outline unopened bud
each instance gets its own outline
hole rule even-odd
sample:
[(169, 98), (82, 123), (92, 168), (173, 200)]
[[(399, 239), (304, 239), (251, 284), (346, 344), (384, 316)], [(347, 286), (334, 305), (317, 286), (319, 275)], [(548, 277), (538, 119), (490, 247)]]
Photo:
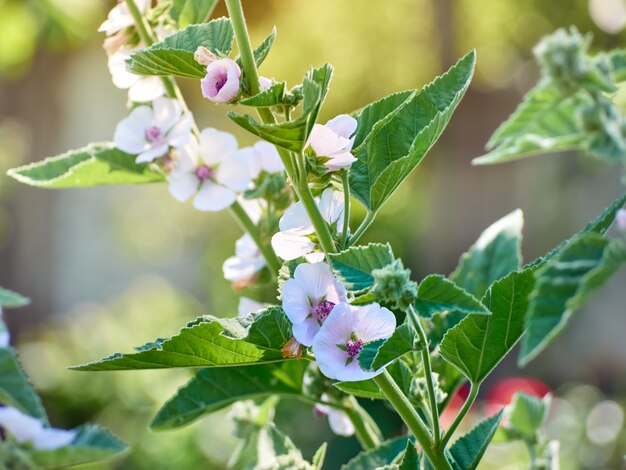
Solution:
[(207, 66), (218, 59), (215, 54), (213, 54), (210, 50), (203, 46), (199, 46), (194, 53), (194, 60), (202, 65)]
[(302, 354), (303, 346), (292, 336), (285, 344), (281, 349), (282, 357), (285, 358), (301, 358)]
[(401, 260), (396, 260), (381, 269), (372, 270), (372, 275), (375, 280), (374, 286), (372, 288), (372, 292), (376, 295), (383, 301), (391, 304), (401, 309), (405, 309), (417, 299), (417, 284), (410, 279), (410, 270), (404, 268)]

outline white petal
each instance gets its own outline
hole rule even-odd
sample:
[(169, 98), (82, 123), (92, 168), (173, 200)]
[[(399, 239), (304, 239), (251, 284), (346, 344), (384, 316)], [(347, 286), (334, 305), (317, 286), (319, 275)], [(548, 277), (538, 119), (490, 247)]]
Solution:
[(260, 141), (254, 144), (254, 149), (259, 159), (261, 169), (269, 173), (276, 173), (284, 171), (284, 166), (277, 150), (275, 146), (265, 141)]
[[(352, 117), (346, 114), (341, 114), (327, 122), (325, 126), (331, 129), (337, 135), (346, 139), (351, 139), (356, 130), (359, 123)], [(350, 150), (352, 146), (352, 140), (351, 140), (349, 146), (344, 149), (346, 150)]]
[(0, 348), (5, 348), (9, 347), (10, 341), (10, 335), (8, 331), (0, 331)]
[(174, 171), (183, 171), (195, 173), (195, 171), (198, 165), (198, 157), (199, 153), (198, 144), (195, 138), (192, 137), (188, 143), (183, 147), (177, 148), (176, 153), (177, 157)]
[(304, 322), (311, 312), (311, 305), (306, 290), (294, 279), (289, 279), (283, 287), (282, 296), (282, 307), (290, 321), (295, 325)]
[(163, 97), (156, 99), (153, 103), (153, 108), (154, 116), (152, 124), (160, 129), (165, 135), (178, 121), (182, 114), (182, 107), (178, 100), (170, 98)]
[(202, 131), (200, 137), (200, 153), (203, 160), (206, 164), (211, 165), (219, 163), (224, 159), (237, 151), (238, 145), (236, 138), (230, 133), (219, 131), (213, 128), (208, 128), (203, 130)]
[(334, 154), (342, 151), (350, 145), (350, 140), (339, 136), (331, 129), (325, 126), (315, 124), (305, 147), (311, 146), (315, 152), (317, 156), (331, 157)]
[(253, 179), (259, 175), (261, 171), (261, 163), (259, 158), (257, 158), (257, 154), (253, 147), (247, 147), (239, 149), (238, 153), (240, 154), (245, 158), (248, 165), (250, 177)]
[(320, 330), (320, 326), (315, 318), (311, 317), (299, 323), (294, 323), (292, 329), (292, 333), (295, 339), (299, 342), (305, 346), (311, 346), (316, 336)]
[(249, 279), (265, 266), (264, 260), (262, 257), (250, 258), (242, 258), (235, 256), (226, 259), (223, 265), (223, 274), (225, 279), (232, 282), (242, 281)]
[(200, 182), (194, 173), (185, 171), (179, 171), (173, 170), (169, 176), (169, 192), (178, 201), (183, 202), (187, 200), (197, 192)]
[(260, 199), (245, 199), (240, 197), (239, 202), (254, 223), (258, 223), (263, 213), (263, 211), (266, 206), (265, 201)]
[(365, 306), (358, 307), (355, 317), (355, 323), (354, 330), (358, 338), (362, 339), (364, 342), (368, 342), (384, 338), (389, 338), (394, 332), (396, 325), (396, 319), (394, 314), (389, 310), (376, 303), (373, 303)]
[(307, 262), (312, 263), (323, 262), (325, 258), (325, 254), (323, 252), (315, 251), (304, 256)]
[(43, 431), (43, 424), (37, 419), (28, 415), (13, 407), (6, 406), (4, 407), (0, 407), (0, 427), (4, 428), (9, 433), (15, 438), (18, 443), (30, 442), (37, 435)]
[(246, 233), (236, 241), (235, 246), (235, 252), (237, 257), (244, 258), (252, 258), (259, 257), (260, 253), (258, 248), (252, 237)]
[(69, 445), (76, 437), (76, 432), (71, 430), (65, 430), (50, 428), (46, 428), (39, 434), (35, 436), (32, 442), (35, 449), (44, 450), (52, 450)]
[(236, 199), (236, 195), (232, 190), (209, 181), (205, 181), (194, 200), (194, 207), (201, 211), (219, 211), (231, 205)]
[(331, 159), (324, 163), (324, 166), (331, 171), (337, 171), (343, 169), (349, 169), (352, 165), (357, 159), (349, 152), (345, 151), (340, 153), (334, 154)]
[(312, 234), (314, 230), (313, 226), (304, 206), (301, 202), (297, 202), (287, 209), (279, 220), (279, 227), (282, 232), (288, 232), (293, 234), (304, 235)]
[(255, 301), (246, 297), (241, 297), (239, 302), (238, 309), (238, 316), (243, 317), (249, 314), (265, 309), (266, 305)]
[(185, 113), (170, 130), (167, 134), (167, 140), (170, 146), (178, 148), (185, 146), (192, 138), (193, 117), (191, 113)]
[(164, 155), (168, 152), (169, 148), (166, 142), (163, 144), (151, 147), (139, 154), (136, 159), (136, 163), (144, 163), (151, 162), (155, 159)]
[(318, 206), (321, 214), (325, 221), (331, 224), (337, 223), (337, 232), (341, 231), (343, 227), (344, 196), (343, 192), (334, 191), (329, 188), (323, 192)]
[(346, 299), (345, 289), (335, 278), (330, 270), (329, 266), (324, 263), (304, 263), (297, 266), (294, 273), (294, 278), (315, 305), (325, 299), (337, 304)]
[(128, 89), (136, 83), (141, 80), (142, 77), (128, 72), (126, 68), (126, 60), (131, 56), (131, 51), (125, 50), (120, 50), (109, 57), (107, 64), (112, 77), (112, 82), (117, 88), (124, 89)]
[(292, 260), (310, 253), (315, 248), (315, 244), (311, 240), (304, 236), (290, 234), (288, 233), (279, 232), (272, 237), (272, 246), (277, 255), (284, 260)]
[(114, 141), (117, 148), (126, 152), (133, 154), (140, 154), (149, 144), (145, 137), (145, 132), (151, 125), (153, 116), (153, 112), (151, 108), (147, 106), (138, 106), (126, 118), (119, 122), (115, 130), (114, 137)]
[(238, 151), (225, 157), (219, 165), (216, 171), (216, 180), (221, 184), (235, 191), (245, 191), (250, 185), (251, 181), (248, 163), (244, 155), (240, 154)]
[(161, 77), (140, 77), (129, 73), (129, 75), (139, 78), (129, 87), (129, 99), (134, 102), (150, 102), (156, 100), (156, 99), (165, 95), (165, 88)]
[(347, 437), (351, 436), (355, 434), (355, 428), (352, 422), (346, 413), (340, 410), (330, 407), (328, 413), (328, 422), (330, 427), (334, 434)]

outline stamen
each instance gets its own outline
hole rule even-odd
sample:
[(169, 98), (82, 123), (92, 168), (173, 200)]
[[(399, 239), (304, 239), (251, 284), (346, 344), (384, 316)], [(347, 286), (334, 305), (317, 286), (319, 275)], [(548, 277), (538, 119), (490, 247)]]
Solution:
[(151, 126), (145, 130), (145, 138), (149, 141), (153, 143), (154, 143), (161, 140), (162, 135), (161, 130), (159, 127), (155, 126)]
[(362, 349), (363, 345), (363, 341), (360, 339), (356, 339), (358, 340), (349, 340), (346, 344), (346, 350), (347, 354), (351, 357), (354, 357), (358, 355)]
[(217, 81), (216, 81), (215, 85), (216, 93), (219, 93), (220, 91), (226, 83), (227, 82), (227, 78), (228, 77), (224, 76)]
[(324, 300), (314, 309), (314, 313), (320, 323), (321, 322), (326, 319), (326, 318), (331, 312), (335, 305), (332, 301)]
[(204, 181), (210, 179), (212, 179), (214, 175), (214, 171), (209, 167), (207, 165), (203, 165), (203, 166), (197, 168), (196, 171), (196, 175), (200, 180)]

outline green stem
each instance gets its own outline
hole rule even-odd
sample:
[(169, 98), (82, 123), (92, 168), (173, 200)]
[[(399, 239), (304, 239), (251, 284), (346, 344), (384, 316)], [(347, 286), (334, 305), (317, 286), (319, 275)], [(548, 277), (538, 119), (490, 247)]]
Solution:
[(349, 244), (350, 246), (355, 244), (361, 237), (374, 221), (376, 216), (376, 212), (368, 212), (360, 225), (357, 229), (355, 233), (350, 237)]
[(342, 248), (346, 248), (348, 243), (349, 224), (350, 218), (350, 189), (348, 175), (348, 170), (341, 170), (341, 176), (344, 195), (344, 207), (343, 228), (342, 232), (341, 239)]
[(452, 424), (443, 437), (441, 442), (443, 449), (447, 445), (456, 430), (470, 409), (474, 402), (477, 396), (479, 389), (479, 385), (471, 383), (470, 392), (464, 404), (459, 412), (455, 418)]
[(261, 238), (259, 230), (256, 224), (252, 221), (239, 202), (235, 201), (231, 206), (231, 211), (236, 219), (239, 223), (244, 231), (250, 235), (264, 257), (268, 266), (271, 271), (273, 276), (276, 277), (282, 265), (282, 264), (270, 246), (265, 243)]
[(439, 449), (441, 436), (439, 424), (439, 415), (438, 411), (437, 398), (433, 381), (430, 353), (428, 347), (428, 342), (427, 337), (420, 319), (413, 305), (409, 305), (408, 312), (408, 317), (413, 324), (420, 340), (423, 346), (421, 353), (425, 379), (427, 385), (432, 419), (431, 419), (433, 430), (433, 445), (435, 449)]
[(349, 407), (345, 408), (344, 410), (352, 422), (355, 428), (355, 433), (359, 442), (364, 449), (372, 449), (378, 447), (382, 441), (382, 435), (380, 430), (376, 424), (365, 410), (360, 405), (354, 396), (349, 396)]
[(375, 381), (383, 393), (404, 421), (417, 440), (435, 470), (450, 470), (452, 468), (442, 452), (437, 452), (433, 447), (430, 432), (410, 402), (386, 370), (374, 378)]
[(336, 253), (337, 251), (328, 225), (321, 214), (314, 198), (306, 182), (298, 185), (298, 195), (307, 212), (318, 237), (320, 245), (325, 254)]

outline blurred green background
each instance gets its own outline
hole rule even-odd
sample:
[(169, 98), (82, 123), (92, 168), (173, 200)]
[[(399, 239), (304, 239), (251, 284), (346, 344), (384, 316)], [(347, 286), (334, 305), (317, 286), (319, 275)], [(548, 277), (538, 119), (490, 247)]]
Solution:
[[(189, 371), (157, 371), (97, 374), (67, 371), (66, 367), (168, 335), (199, 314), (236, 315), (237, 298), (221, 275), (221, 263), (232, 254), (239, 230), (227, 214), (203, 214), (173, 200), (164, 186), (121, 187), (48, 191), (22, 186), (4, 176), (5, 169), (96, 141), (110, 140), (117, 122), (125, 116), (125, 92), (112, 86), (97, 28), (115, 3), (91, 0), (0, 0), (0, 284), (31, 297), (32, 305), (6, 315), (28, 373), (43, 396), (55, 425), (68, 427), (90, 420), (106, 425), (134, 447), (124, 458), (101, 468), (155, 469), (222, 468), (236, 442), (223, 411), (178, 432), (152, 433), (145, 428), (155, 411), (188, 377)], [(513, 111), (522, 94), (534, 84), (538, 73), (530, 51), (539, 38), (563, 26), (575, 25), (583, 32), (593, 32), (595, 49), (626, 46), (626, 0), (262, 0), (244, 1), (254, 43), (260, 41), (276, 24), (279, 38), (260, 73), (296, 84), (310, 65), (332, 62), (336, 73), (321, 121), (358, 108), (391, 92), (425, 84), (473, 47), (478, 51), (476, 79), (440, 142), (382, 213), (365, 240), (389, 241), (412, 269), (417, 280), (429, 273), (450, 273), (460, 255), (488, 224), (520, 206), (526, 217), (524, 251), (527, 261), (545, 252), (579, 228), (622, 190), (619, 170), (572, 153), (550, 158), (537, 158), (496, 167), (472, 167), (469, 160), (479, 155), (494, 128)], [(626, 278), (622, 272), (576, 317), (567, 331), (539, 359), (524, 370), (516, 370), (514, 356), (496, 371), (490, 383), (511, 375), (533, 376), (545, 382), (561, 397), (550, 425), (551, 435), (562, 437), (563, 468), (620, 468), (626, 446), (622, 431), (623, 411), (609, 404), (626, 399), (626, 359), (624, 289)], [(310, 457), (317, 446), (330, 436), (325, 420), (314, 418), (308, 406), (286, 401), (279, 406), (277, 422)], [(201, 127), (216, 127), (236, 133), (242, 145), (254, 142), (224, 118), (224, 110), (202, 99), (198, 82), (181, 82)], [(483, 468), (525, 468), (526, 458), (522, 446), (506, 446), (490, 449)], [(330, 470), (359, 450), (354, 440), (331, 438), (328, 466)], [(215, 15), (226, 14), (221, 3)]]

